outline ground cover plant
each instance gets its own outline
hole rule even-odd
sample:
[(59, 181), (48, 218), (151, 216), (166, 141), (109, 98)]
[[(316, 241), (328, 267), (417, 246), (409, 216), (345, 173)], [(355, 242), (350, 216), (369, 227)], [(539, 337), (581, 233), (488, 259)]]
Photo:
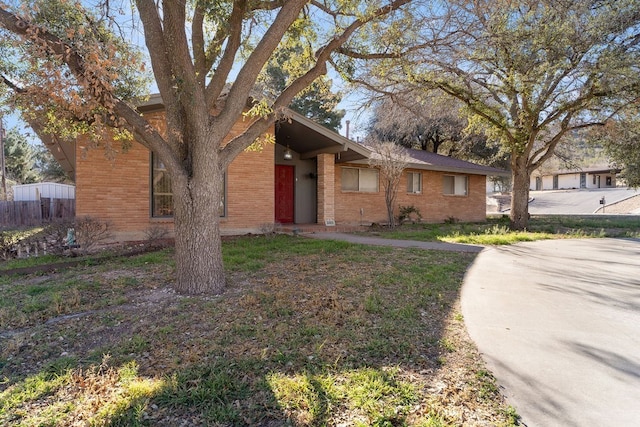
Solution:
[(38, 426), (45, 425), (174, 426), (216, 425), (309, 426), (334, 425), (388, 426), (513, 425), (518, 421), (514, 410), (504, 404), (499, 390), (467, 336), (457, 299), (463, 274), (475, 255), (365, 246), (287, 236), (253, 237), (225, 241), (224, 252), (229, 284), (225, 294), (208, 297), (177, 296), (170, 288), (175, 274), (171, 249), (109, 259), (98, 265), (81, 265), (52, 273), (0, 277), (0, 425)]
[(376, 227), (373, 233), (378, 236), (386, 238), (425, 241), (441, 241), (455, 243), (462, 243), (492, 245), (514, 244), (519, 242), (549, 239), (605, 237), (622, 237), (635, 238), (640, 237), (640, 216), (602, 216), (532, 216), (527, 229), (523, 231), (509, 230), (509, 217), (491, 217), (482, 223), (462, 223), (452, 219), (444, 223), (421, 223), (405, 224), (392, 230)]

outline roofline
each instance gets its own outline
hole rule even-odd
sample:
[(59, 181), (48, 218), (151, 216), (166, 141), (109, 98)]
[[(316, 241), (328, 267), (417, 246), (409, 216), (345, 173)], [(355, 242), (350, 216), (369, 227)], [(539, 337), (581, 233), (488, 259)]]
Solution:
[(566, 175), (571, 175), (583, 173), (592, 174), (606, 173), (610, 174), (615, 173), (621, 173), (622, 169), (615, 167), (609, 168), (588, 168), (572, 170), (565, 170), (546, 173), (536, 173), (531, 176), (543, 176)]
[(285, 119), (288, 118), (292, 119), (304, 125), (310, 129), (330, 139), (344, 147), (344, 151), (351, 150), (367, 158), (371, 157), (372, 151), (362, 145), (355, 142), (343, 136), (336, 132), (331, 130), (300, 114), (288, 108), (286, 108), (283, 115)]
[(155, 111), (166, 110), (161, 96), (159, 93), (155, 93), (146, 98), (140, 98), (139, 102), (135, 102), (136, 109), (141, 112), (150, 112)]
[[(349, 139), (332, 130), (331, 130), (295, 111), (289, 108), (284, 108), (282, 116), (283, 120), (290, 119), (295, 121), (342, 146), (344, 151), (351, 150), (367, 159), (371, 158), (374, 151), (365, 146)], [(457, 167), (450, 167), (409, 162), (407, 167), (416, 169), (455, 173), (460, 173), (473, 175), (496, 176), (512, 176), (509, 171), (492, 168), (488, 168), (491, 170), (472, 169)], [(148, 112), (164, 110), (165, 106), (159, 93), (154, 93), (137, 104), (138, 110), (142, 112)], [(362, 159), (349, 162), (350, 163), (363, 163)]]
[(409, 167), (419, 169), (443, 172), (462, 173), (472, 175), (497, 176), (511, 177), (511, 172), (507, 170), (503, 170), (495, 168), (489, 167), (486, 169), (479, 169), (456, 167), (450, 167), (434, 165), (428, 165), (416, 163), (409, 163)]
[[(462, 174), (471, 175), (494, 176), (499, 176), (510, 177), (511, 173), (510, 171), (492, 168), (486, 170), (478, 169), (454, 167), (450, 167), (408, 162), (406, 169), (416, 169), (440, 172), (444, 172)], [(361, 160), (345, 162), (347, 163), (354, 164), (369, 164)]]

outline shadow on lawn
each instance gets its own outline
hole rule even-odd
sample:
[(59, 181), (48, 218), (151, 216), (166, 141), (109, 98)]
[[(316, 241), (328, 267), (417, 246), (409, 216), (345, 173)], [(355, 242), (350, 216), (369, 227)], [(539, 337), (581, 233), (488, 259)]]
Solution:
[[(45, 332), (55, 337), (60, 334), (73, 343), (72, 370), (59, 369), (48, 381), (69, 377), (56, 385), (43, 386), (40, 394), (12, 406), (5, 386), (0, 421), (30, 416), (39, 411), (51, 419), (59, 417), (55, 425), (67, 425), (79, 419), (99, 418), (98, 424), (115, 426), (156, 425), (256, 425), (269, 426), (292, 425), (444, 425), (459, 422), (452, 413), (467, 410), (481, 400), (478, 393), (491, 389), (490, 379), (476, 377), (467, 352), (468, 343), (451, 332), (457, 322), (464, 335), (461, 319), (454, 320), (451, 311), (457, 299), (460, 282), (474, 255), (367, 247), (347, 244), (289, 241), (279, 261), (271, 261), (253, 272), (230, 271), (228, 292), (213, 298), (170, 297), (127, 309), (115, 307), (101, 318), (74, 319), (72, 328), (68, 322), (54, 322)], [(13, 378), (12, 390), (28, 388), (33, 379)], [(100, 335), (101, 346), (89, 345), (78, 337)], [(54, 343), (38, 363), (56, 359)], [(456, 408), (443, 409), (454, 394), (461, 395)], [(99, 361), (105, 352), (112, 357), (101, 365)], [(20, 362), (12, 360), (1, 371)], [(496, 389), (486, 399), (498, 398)]]

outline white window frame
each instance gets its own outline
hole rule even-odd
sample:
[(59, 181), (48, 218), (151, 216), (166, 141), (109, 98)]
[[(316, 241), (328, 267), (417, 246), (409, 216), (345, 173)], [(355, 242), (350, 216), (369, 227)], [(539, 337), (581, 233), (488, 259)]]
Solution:
[[(467, 175), (451, 175), (443, 175), (443, 194), (449, 196), (467, 196), (469, 191), (468, 189), (469, 185), (469, 180)], [(450, 181), (452, 177), (453, 181), (453, 186), (452, 188)]]
[[(422, 194), (422, 172), (407, 172), (407, 193), (412, 194)], [(416, 182), (418, 187), (416, 190)]]
[[(342, 173), (343, 179), (341, 179), (341, 190), (345, 192), (353, 192), (374, 193), (379, 192), (379, 172), (377, 169), (369, 168), (345, 167), (342, 167)], [(354, 170), (358, 171), (357, 184), (357, 188), (354, 187), (350, 188), (345, 188), (345, 183), (344, 174), (345, 170)], [(365, 186), (366, 182), (364, 178), (368, 174), (375, 174), (375, 189)], [(373, 177), (369, 177), (370, 180)]]

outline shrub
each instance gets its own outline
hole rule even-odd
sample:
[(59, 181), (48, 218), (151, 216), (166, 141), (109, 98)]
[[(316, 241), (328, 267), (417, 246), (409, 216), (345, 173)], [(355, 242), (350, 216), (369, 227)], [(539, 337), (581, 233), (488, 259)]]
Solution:
[(75, 240), (77, 245), (83, 253), (88, 253), (95, 249), (97, 245), (111, 239), (113, 236), (111, 232), (109, 223), (98, 220), (89, 216), (78, 218), (77, 217), (74, 224)]
[(146, 242), (145, 241), (145, 245), (150, 248), (158, 248), (162, 247), (163, 240), (167, 239), (169, 232), (166, 228), (156, 225), (154, 225), (147, 228), (144, 233)]
[(400, 213), (398, 219), (400, 224), (406, 221), (410, 221), (413, 223), (421, 221), (422, 217), (420, 212), (418, 208), (412, 205), (410, 206), (402, 206), (402, 205), (398, 207)]
[(79, 253), (85, 254), (90, 252), (95, 249), (97, 245), (104, 242), (112, 237), (109, 224), (89, 216), (76, 218), (75, 220), (61, 220), (55, 221), (50, 224), (39, 234), (39, 238), (44, 240), (47, 244), (47, 249), (50, 253), (63, 254), (68, 251), (72, 255)]

